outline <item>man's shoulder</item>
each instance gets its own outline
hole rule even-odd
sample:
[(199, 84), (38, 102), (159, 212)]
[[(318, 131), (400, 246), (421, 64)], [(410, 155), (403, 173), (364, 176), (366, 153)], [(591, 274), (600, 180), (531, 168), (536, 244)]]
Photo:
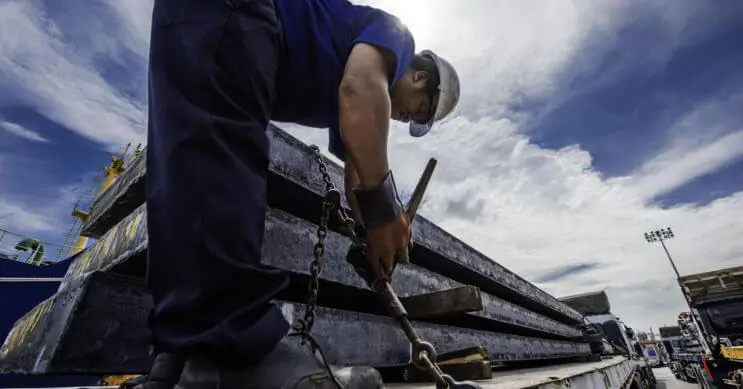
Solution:
[(371, 26), (382, 26), (385, 28), (410, 38), (412, 41), (412, 35), (405, 24), (396, 16), (384, 10), (370, 6), (353, 4), (346, 12), (353, 16), (360, 27), (365, 28)]
[(335, 28), (362, 28), (370, 24), (381, 23), (398, 28), (407, 32), (407, 27), (394, 15), (381, 9), (366, 5), (354, 4), (347, 0), (274, 0), (275, 7), (280, 10), (280, 14), (295, 18), (301, 18), (307, 20), (314, 20), (319, 23), (336, 22), (328, 26)]

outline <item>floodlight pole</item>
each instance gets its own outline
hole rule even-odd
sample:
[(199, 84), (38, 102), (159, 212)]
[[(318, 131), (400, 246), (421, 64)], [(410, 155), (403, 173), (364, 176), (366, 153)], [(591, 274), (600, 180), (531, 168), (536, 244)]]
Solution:
[[(668, 250), (664, 240), (663, 233), (660, 231), (653, 231), (652, 233), (656, 234), (658, 240), (661, 244), (670, 263), (676, 275), (678, 281), (680, 279), (680, 274)], [(669, 227), (665, 232), (666, 239), (670, 239), (674, 237), (673, 233)]]
[(663, 229), (645, 232), (644, 236), (647, 242), (650, 243), (660, 242), (669, 261), (677, 277), (677, 283), (679, 286), (689, 309), (693, 324), (697, 327), (697, 331), (699, 331), (703, 348), (708, 352), (710, 349), (703, 334), (702, 328), (702, 323), (698, 322), (691, 303), (691, 299), (684, 288), (680, 280), (681, 276), (666, 246), (664, 241), (676, 237), (670, 227), (667, 228)]

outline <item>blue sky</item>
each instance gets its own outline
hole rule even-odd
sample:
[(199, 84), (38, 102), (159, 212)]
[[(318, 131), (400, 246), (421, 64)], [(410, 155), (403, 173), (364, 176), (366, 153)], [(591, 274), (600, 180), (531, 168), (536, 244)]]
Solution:
[[(578, 76), (578, 81), (570, 83), (580, 91), (527, 129), (534, 142), (545, 148), (557, 148), (577, 143), (592, 154), (594, 167), (608, 178), (630, 173), (656, 154), (667, 138), (674, 122), (687, 112), (694, 111), (701, 104), (713, 103), (717, 110), (705, 119), (712, 121), (714, 115), (725, 115), (726, 124), (715, 135), (730, 133), (743, 128), (743, 70), (740, 65), (743, 61), (743, 24), (739, 18), (709, 26), (708, 30), (671, 52), (663, 66), (653, 66), (642, 59), (642, 51), (655, 49), (647, 40), (652, 40), (653, 30), (642, 24), (628, 27), (624, 32), (628, 36), (617, 45), (604, 53), (593, 71)], [(704, 204), (743, 189), (743, 160), (732, 158), (727, 166), (691, 180), (681, 186), (659, 196), (655, 199), (669, 206), (685, 202)], [(585, 123), (600, 123), (600, 132)], [(602, 77), (607, 73), (613, 74), (608, 83)], [(705, 128), (694, 128), (693, 131), (706, 132)]]
[[(743, 13), (741, 2), (608, 1), (509, 2), (505, 1), (435, 2), (364, 1), (398, 14), (415, 34), (419, 48), (434, 48), (459, 68), (463, 98), (454, 116), (422, 140), (407, 138), (401, 125), (394, 124), (390, 151), (392, 167), (403, 182), (413, 182), (429, 155), (439, 158), (440, 167), (422, 213), (482, 251), (558, 296), (606, 288), (622, 316), (652, 326), (672, 321), (684, 304), (673, 288), (660, 248), (645, 245), (641, 232), (671, 224), (679, 232), (672, 246), (684, 273), (743, 263), (740, 220), (743, 214)], [(62, 244), (72, 219), (69, 214), (81, 190), (86, 190), (108, 160), (107, 153), (145, 140), (146, 72), (151, 0), (67, 1), (63, 2), (12, 0), (0, 4), (0, 197), (0, 228)], [(327, 145), (324, 131), (287, 125), (291, 133), (306, 141)], [(639, 290), (657, 292), (664, 309), (644, 310)], [(454, 29), (443, 34), (440, 25)]]

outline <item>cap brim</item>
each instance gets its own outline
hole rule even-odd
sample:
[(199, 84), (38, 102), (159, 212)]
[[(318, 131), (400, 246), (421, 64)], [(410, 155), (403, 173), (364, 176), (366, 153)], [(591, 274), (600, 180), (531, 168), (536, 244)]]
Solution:
[(416, 137), (421, 137), (427, 134), (430, 130), (433, 124), (433, 118), (427, 123), (410, 122), (409, 127), (409, 132), (411, 136)]

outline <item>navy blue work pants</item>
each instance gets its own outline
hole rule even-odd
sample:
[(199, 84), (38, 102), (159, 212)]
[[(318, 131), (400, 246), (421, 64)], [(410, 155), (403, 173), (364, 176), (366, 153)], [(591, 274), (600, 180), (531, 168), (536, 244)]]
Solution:
[(155, 300), (149, 329), (157, 352), (210, 355), (228, 362), (255, 363), (271, 351), (290, 328), (281, 313), (270, 301), (288, 286), (288, 278), (284, 273), (260, 265), (266, 206), (269, 147), (266, 131), (276, 93), (277, 69), (283, 46), (281, 28), (271, 0), (156, 0), (154, 4), (149, 61), (149, 111), (146, 181), (149, 241), (147, 269), (147, 284)]

